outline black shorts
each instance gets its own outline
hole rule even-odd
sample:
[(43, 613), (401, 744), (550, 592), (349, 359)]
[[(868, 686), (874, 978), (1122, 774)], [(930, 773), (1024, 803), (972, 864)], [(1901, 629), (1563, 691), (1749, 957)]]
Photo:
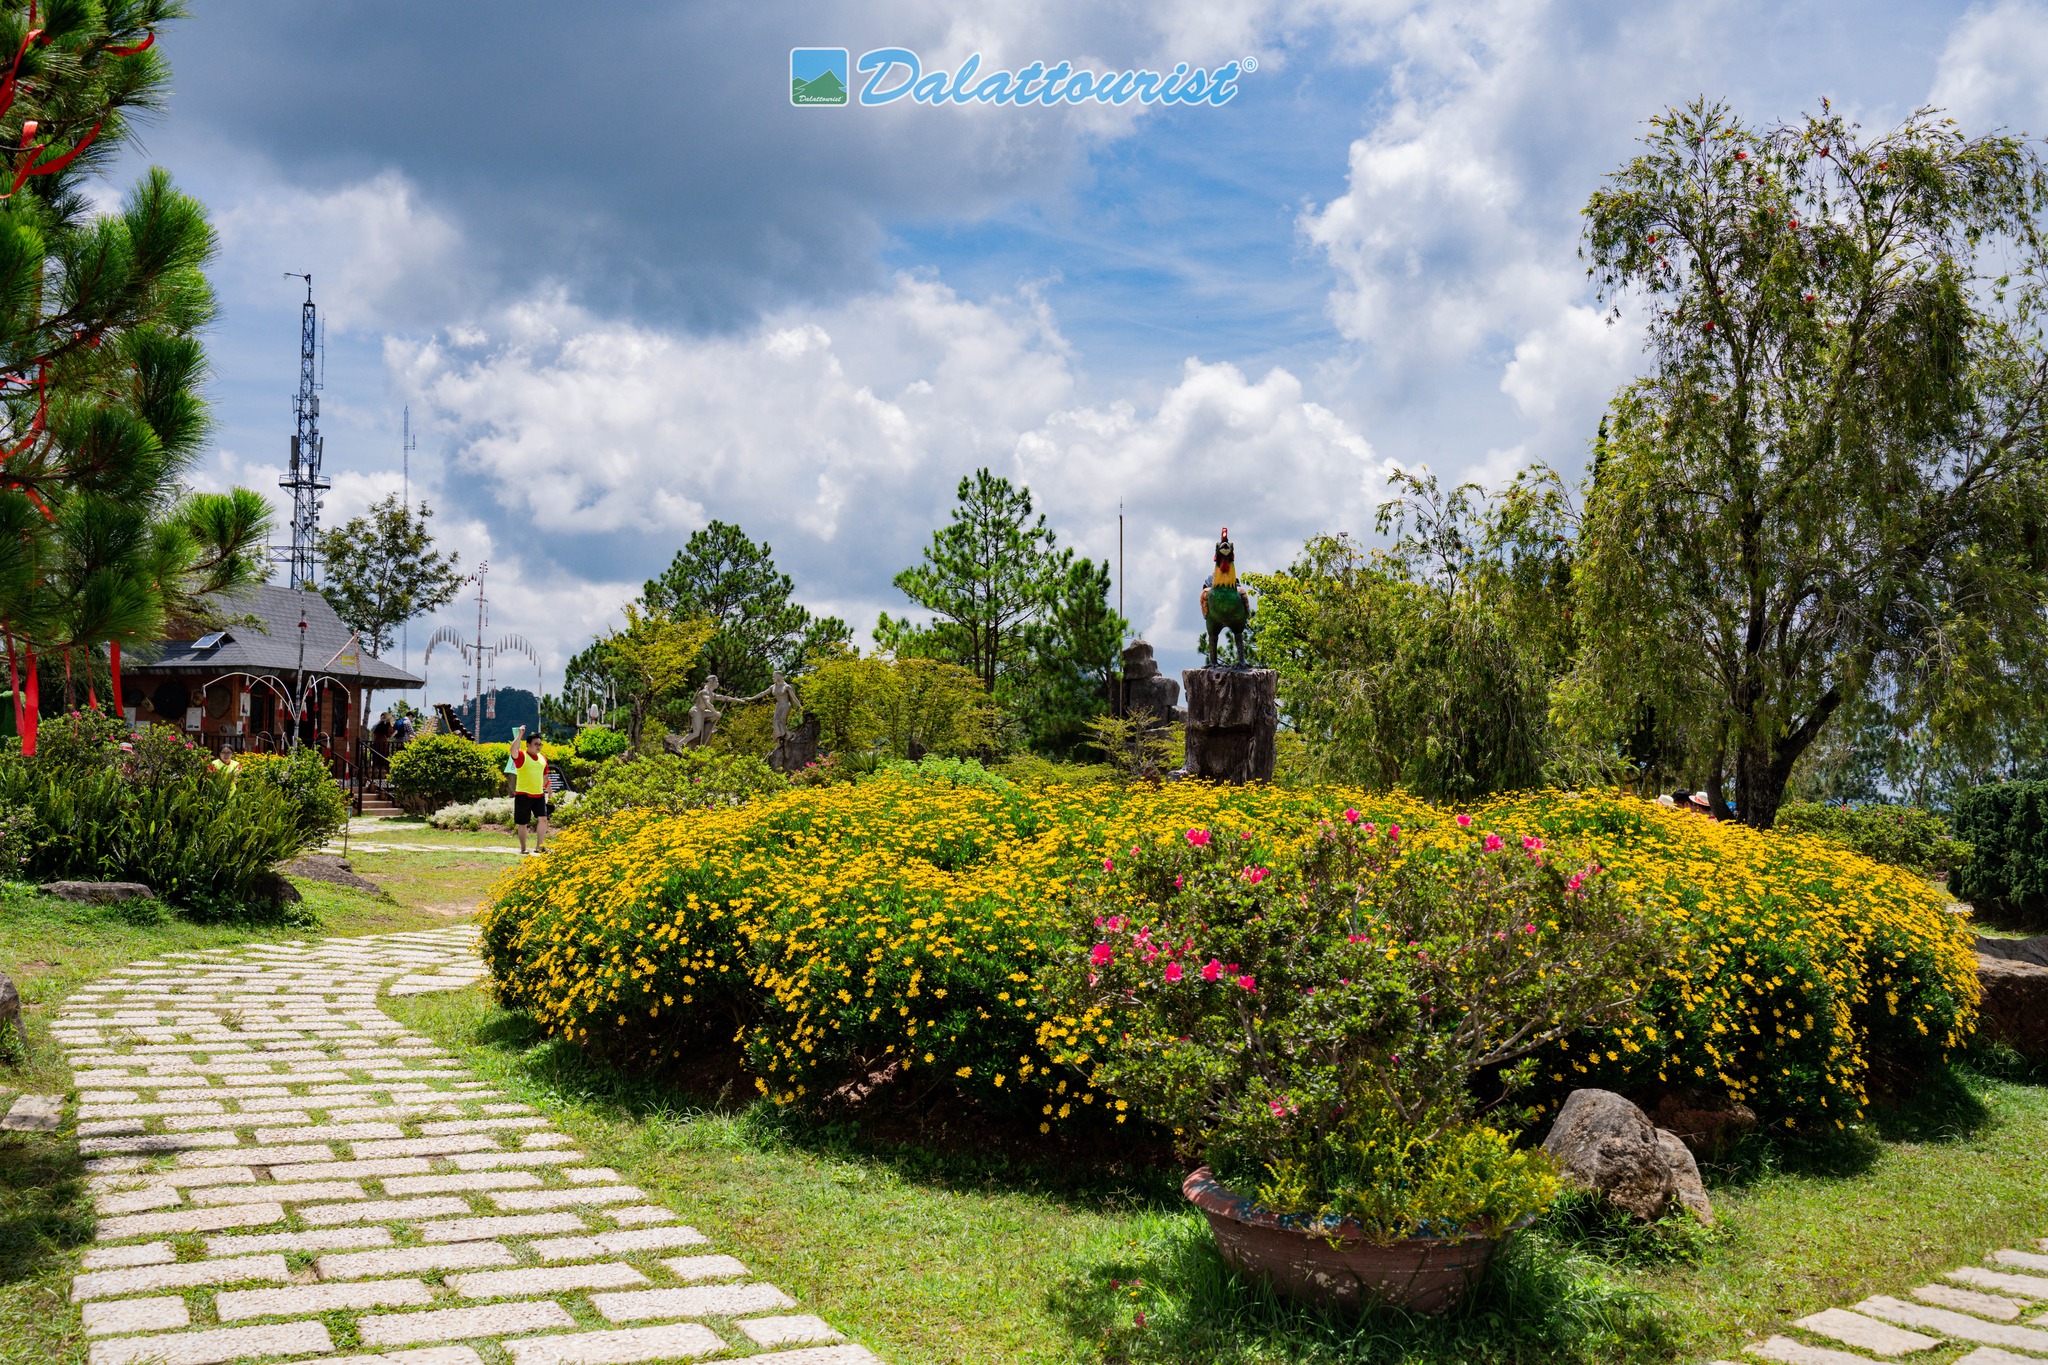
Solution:
[(514, 798), (514, 825), (521, 825), (533, 823), (539, 818), (545, 818), (549, 812), (546, 794), (515, 793)]

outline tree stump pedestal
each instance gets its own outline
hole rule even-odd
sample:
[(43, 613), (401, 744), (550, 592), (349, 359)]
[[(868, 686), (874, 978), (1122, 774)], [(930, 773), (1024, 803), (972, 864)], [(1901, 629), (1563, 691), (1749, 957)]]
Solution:
[(821, 738), (821, 726), (817, 717), (808, 717), (797, 726), (789, 730), (784, 739), (775, 745), (768, 759), (769, 767), (786, 774), (798, 771), (817, 759)]
[(1233, 783), (1269, 781), (1273, 775), (1278, 714), (1277, 701), (1278, 672), (1270, 669), (1203, 668), (1183, 671), (1186, 699), (1186, 774), (1190, 777)]

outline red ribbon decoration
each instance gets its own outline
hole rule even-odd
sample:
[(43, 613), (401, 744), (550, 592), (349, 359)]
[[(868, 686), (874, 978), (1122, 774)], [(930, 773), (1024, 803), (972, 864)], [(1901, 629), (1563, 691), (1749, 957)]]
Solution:
[[(95, 124), (73, 148), (52, 160), (38, 162), (36, 158), (49, 150), (49, 143), (32, 149), (26, 162), (17, 172), (13, 184), (7, 193), (0, 196), (0, 200), (11, 198), (29, 178), (59, 173), (94, 142), (103, 126), (104, 119)], [(23, 124), (24, 144), (38, 126), (34, 120)]]
[(123, 46), (109, 46), (105, 50), (113, 55), (126, 57), (137, 54), (153, 46), (157, 36), (153, 30), (149, 30), (142, 41), (135, 44)]

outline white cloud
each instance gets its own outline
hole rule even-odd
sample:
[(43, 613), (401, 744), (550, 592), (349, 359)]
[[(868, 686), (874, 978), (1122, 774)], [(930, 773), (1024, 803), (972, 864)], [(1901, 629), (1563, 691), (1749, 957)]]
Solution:
[(2025, 0), (2005, 0), (1997, 5), (1973, 9), (1955, 26), (1942, 53), (1928, 101), (1945, 109), (1973, 133), (1983, 133), (2001, 125), (2040, 134), (2048, 131), (2048, 86), (2044, 86), (2043, 73), (2048, 70), (2048, 7)]

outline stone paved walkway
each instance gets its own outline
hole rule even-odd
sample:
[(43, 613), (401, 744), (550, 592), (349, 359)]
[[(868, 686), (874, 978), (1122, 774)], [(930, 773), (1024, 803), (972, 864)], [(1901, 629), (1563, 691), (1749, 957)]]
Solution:
[(1909, 1299), (1875, 1295), (1846, 1309), (1828, 1309), (1791, 1324), (1791, 1335), (1778, 1334), (1743, 1348), (1750, 1358), (1784, 1365), (1870, 1365), (1871, 1360), (1908, 1358), (1920, 1365), (2040, 1365), (2048, 1350), (2048, 1274), (2048, 1239), (2042, 1239), (2036, 1251), (1996, 1250), (1987, 1257), (1988, 1266), (1949, 1270), (1941, 1281), (1914, 1288)]
[(99, 1210), (97, 1239), (71, 1289), (92, 1342), (90, 1365), (210, 1365), (262, 1358), (312, 1359), (335, 1365), (587, 1365), (745, 1356), (766, 1365), (879, 1365), (879, 1359), (797, 1305), (607, 1168), (587, 1166), (572, 1142), (524, 1104), (507, 1102), (440, 1049), (381, 1013), (375, 997), (459, 988), (482, 975), (468, 928), (211, 951), (134, 964), (67, 1000), (54, 1030), (75, 1068), (80, 1136)]

